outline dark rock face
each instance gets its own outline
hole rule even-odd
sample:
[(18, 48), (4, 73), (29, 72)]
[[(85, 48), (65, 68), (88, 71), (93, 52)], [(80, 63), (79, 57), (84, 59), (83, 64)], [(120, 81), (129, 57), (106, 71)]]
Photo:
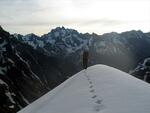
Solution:
[(16, 95), (12, 92), (8, 86), (4, 81), (0, 80), (0, 112), (3, 113), (15, 113), (17, 109), (17, 104), (16, 106), (15, 99)]
[(150, 58), (146, 58), (143, 63), (139, 63), (135, 69), (130, 72), (130, 74), (136, 77), (149, 83), (150, 83)]
[[(61, 57), (57, 57), (51, 56), (50, 55), (47, 51), (39, 46), (34, 47), (29, 44), (23, 43), (26, 42), (22, 39), (22, 35), (17, 35), (17, 39), (12, 35), (5, 31), (1, 28), (0, 33), (0, 83), (1, 87), (0, 88), (2, 97), (7, 96), (1, 102), (1, 106), (5, 106), (4, 107), (0, 107), (0, 110), (5, 113), (10, 113), (10, 109), (11, 110), (15, 112), (24, 107), (31, 102), (32, 102), (50, 90), (57, 86), (73, 74), (77, 72), (74, 65), (70, 61), (62, 59)], [(34, 40), (34, 44), (35, 43), (40, 43), (38, 38), (36, 35), (31, 34), (29, 36), (33, 37), (28, 39), (27, 42), (32, 41)], [(9, 97), (6, 94), (7, 91), (10, 94)], [(9, 108), (9, 104), (10, 106), (12, 108)], [(36, 42), (37, 38), (38, 40), (37, 42)], [(6, 89), (8, 90), (4, 90), (4, 88)]]
[(41, 81), (38, 76), (34, 73), (32, 71), (29, 65), (23, 58), (19, 56), (18, 52), (14, 47), (12, 43), (13, 42), (9, 33), (5, 31), (1, 28), (0, 31), (0, 91), (1, 89), (0, 99), (2, 99), (0, 108), (1, 112), (2, 113), (7, 113), (14, 112), (18, 110), (23, 107), (24, 107), (29, 103), (27, 102), (31, 102), (39, 97), (45, 93), (46, 93), (47, 90), (45, 86)]
[(148, 49), (150, 49), (150, 37), (149, 37), (142, 32), (140, 31), (128, 31), (130, 32), (125, 32), (120, 34), (116, 33), (110, 33), (100, 36), (100, 39), (95, 39), (94, 43), (94, 47), (93, 45), (95, 51), (93, 54), (100, 58), (95, 58), (95, 60), (99, 60), (99, 63), (103, 63), (117, 68), (127, 72), (131, 69), (133, 69), (139, 62), (148, 57), (149, 57), (150, 53), (149, 53)]

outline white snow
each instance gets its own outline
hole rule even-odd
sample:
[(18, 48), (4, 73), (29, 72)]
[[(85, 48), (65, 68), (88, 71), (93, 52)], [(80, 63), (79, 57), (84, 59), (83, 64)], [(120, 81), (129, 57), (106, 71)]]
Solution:
[(54, 36), (57, 37), (60, 35), (58, 31), (56, 32), (54, 32)]
[(99, 46), (106, 47), (106, 45), (105, 41), (101, 41), (100, 43), (99, 41)]
[(44, 48), (44, 42), (40, 40), (36, 40), (38, 46), (42, 48), (43, 46)]
[(137, 79), (130, 75), (114, 68), (103, 65), (98, 65), (90, 67), (87, 70), (83, 70), (67, 80), (56, 88), (37, 100), (20, 111), (17, 113), (150, 113), (150, 85), (141, 80)]
[(48, 38), (48, 40), (46, 42), (51, 44), (54, 45), (56, 41), (55, 39)]
[(7, 85), (4, 81), (0, 79), (0, 84), (4, 84)]
[(1, 75), (5, 75), (6, 71), (7, 71), (7, 67), (0, 67), (0, 73)]
[(60, 34), (64, 37), (66, 33), (66, 31), (67, 30), (63, 29), (61, 31), (62, 34)]
[(15, 102), (12, 97), (10, 92), (7, 92), (5, 93), (11, 102), (15, 104)]
[(149, 62), (150, 62), (150, 58), (146, 58), (144, 61), (143, 66), (146, 66), (146, 63)]
[(120, 37), (116, 37), (114, 38), (113, 39), (113, 43), (123, 45), (123, 44), (119, 39), (122, 37), (118, 38)]
[(105, 54), (108, 50), (109, 49), (107, 45), (106, 47), (107, 43), (106, 45), (105, 41), (100, 41), (102, 42), (96, 43), (95, 42), (94, 47), (97, 53)]
[(4, 42), (0, 44), (0, 48), (2, 48), (3, 50), (3, 48), (7, 43), (5, 39)]
[(37, 48), (37, 44), (33, 44), (35, 43), (32, 41), (25, 41), (26, 43), (30, 45), (35, 49)]

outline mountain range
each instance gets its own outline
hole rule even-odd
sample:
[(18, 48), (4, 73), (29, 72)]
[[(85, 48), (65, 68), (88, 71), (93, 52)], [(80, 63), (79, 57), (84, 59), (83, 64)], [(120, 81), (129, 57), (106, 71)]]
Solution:
[(150, 57), (150, 33), (144, 33), (141, 31), (136, 31), (134, 30), (121, 33), (112, 32), (101, 35), (85, 33), (80, 33), (75, 30), (62, 27), (58, 27), (54, 29), (52, 29), (49, 33), (45, 34), (40, 37), (32, 33), (27, 35), (15, 34), (11, 34), (7, 32), (0, 26), (0, 88), (1, 92), (0, 97), (1, 101), (0, 102), (0, 110), (4, 113), (8, 113), (11, 109), (11, 111), (15, 111), (21, 109), (28, 104), (32, 102), (44, 94), (48, 91), (51, 90), (70, 77), (74, 74), (82, 70), (82, 53), (85, 46), (89, 47), (90, 58), (89, 61), (89, 66), (97, 64), (103, 64), (111, 66), (126, 72), (133, 70), (137, 66), (139, 62), (143, 62), (145, 58)]

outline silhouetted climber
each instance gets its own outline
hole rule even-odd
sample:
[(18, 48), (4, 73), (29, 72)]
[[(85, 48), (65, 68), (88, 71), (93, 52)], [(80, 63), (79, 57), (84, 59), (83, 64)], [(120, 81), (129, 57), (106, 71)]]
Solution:
[(88, 65), (89, 55), (89, 51), (88, 46), (86, 46), (83, 52), (83, 56), (82, 60), (83, 62), (83, 68), (86, 69), (87, 69)]

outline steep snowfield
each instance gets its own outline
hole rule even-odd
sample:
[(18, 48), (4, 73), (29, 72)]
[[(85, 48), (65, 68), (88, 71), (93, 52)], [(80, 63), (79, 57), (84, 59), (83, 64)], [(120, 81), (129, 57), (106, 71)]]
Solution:
[(94, 112), (103, 113), (150, 113), (150, 85), (140, 80), (135, 78), (128, 74), (108, 66), (100, 65), (97, 65), (90, 67), (86, 70), (84, 70), (76, 74), (57, 87), (56, 88), (37, 100), (20, 111), (17, 113), (96, 113)]

